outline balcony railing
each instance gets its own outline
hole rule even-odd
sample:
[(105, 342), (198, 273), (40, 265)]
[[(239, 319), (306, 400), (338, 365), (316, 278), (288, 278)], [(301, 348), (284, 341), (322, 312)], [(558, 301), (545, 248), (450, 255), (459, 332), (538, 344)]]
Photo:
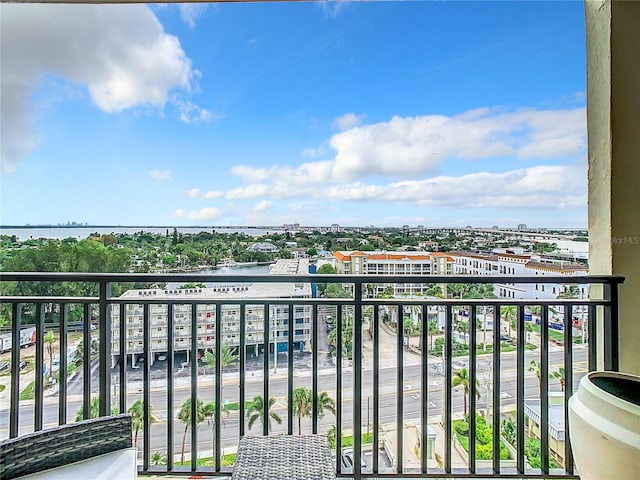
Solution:
[[(503, 284), (505, 276), (423, 276), (283, 275), (235, 276), (201, 275), (3, 273), (0, 282), (37, 282), (45, 293), (39, 296), (1, 296), (0, 303), (10, 307), (11, 315), (8, 385), (0, 407), (0, 439), (96, 415), (129, 410), (137, 399), (142, 405), (137, 442), (141, 472), (211, 475), (228, 475), (239, 438), (245, 435), (327, 433), (332, 437), (337, 475), (357, 478), (464, 477), (576, 477), (568, 435), (564, 434), (568, 416), (566, 405), (581, 376), (597, 367), (618, 370), (617, 295), (620, 276), (571, 276), (509, 277), (508, 282), (517, 285), (589, 286), (588, 298), (546, 299), (408, 297), (372, 298), (381, 285), (430, 283), (445, 289), (453, 284)], [(350, 298), (235, 298), (164, 295), (111, 296), (112, 287), (135, 283), (194, 282), (216, 285), (266, 283), (344, 284)], [(92, 285), (97, 295), (89, 297), (49, 296), (44, 288), (69, 282)], [(264, 401), (254, 429), (249, 429), (247, 415), (256, 396), (276, 402)], [(223, 337), (238, 355), (235, 366), (223, 365)], [(335, 400), (335, 415), (322, 410), (319, 393), (325, 392)], [(22, 339), (35, 352), (21, 351), (21, 332), (34, 325), (34, 339)], [(164, 311), (167, 320), (160, 339), (152, 316)], [(141, 353), (135, 353), (137, 346), (128, 327), (143, 328)], [(294, 320), (304, 308), (311, 310), (311, 328)], [(238, 314), (231, 329), (222, 311), (232, 305)], [(200, 359), (206, 349), (214, 353), (215, 367), (205, 367)], [(532, 432), (563, 431), (562, 440), (542, 433), (536, 445)], [(306, 403), (294, 397), (298, 386), (312, 392)], [(206, 417), (189, 413), (202, 410), (201, 403), (213, 402)], [(539, 415), (525, 416), (526, 401), (539, 410)], [(251, 322), (263, 321), (257, 333), (246, 323), (251, 308)], [(76, 315), (81, 317), (81, 333), (70, 331)], [(286, 329), (276, 323), (276, 310), (287, 319)], [(55, 376), (52, 360), (57, 351), (59, 359)], [(197, 329), (201, 323), (209, 324), (212, 332)], [(202, 319), (203, 304), (211, 314)], [(263, 309), (260, 320), (256, 315), (256, 305)], [(173, 318), (178, 310), (188, 318)], [(187, 326), (180, 334), (173, 326)], [(191, 332), (197, 332), (197, 341), (191, 341)], [(280, 426), (271, 412), (283, 419)]]

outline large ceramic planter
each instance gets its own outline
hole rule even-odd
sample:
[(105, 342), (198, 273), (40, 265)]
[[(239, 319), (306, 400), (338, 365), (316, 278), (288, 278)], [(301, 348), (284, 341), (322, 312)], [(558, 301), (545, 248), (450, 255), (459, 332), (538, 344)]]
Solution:
[(622, 479), (638, 479), (640, 474), (640, 377), (628, 374), (612, 372), (592, 372), (582, 377), (578, 390), (569, 400), (569, 433), (576, 466), (582, 480)]

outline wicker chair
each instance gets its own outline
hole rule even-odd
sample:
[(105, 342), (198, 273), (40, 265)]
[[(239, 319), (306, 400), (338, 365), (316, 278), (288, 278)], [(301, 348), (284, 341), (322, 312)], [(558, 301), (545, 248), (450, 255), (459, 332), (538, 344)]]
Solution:
[(0, 443), (0, 479), (5, 480), (13, 479), (54, 469), (132, 447), (132, 422), (130, 414), (121, 414), (77, 422), (39, 431), (4, 441)]

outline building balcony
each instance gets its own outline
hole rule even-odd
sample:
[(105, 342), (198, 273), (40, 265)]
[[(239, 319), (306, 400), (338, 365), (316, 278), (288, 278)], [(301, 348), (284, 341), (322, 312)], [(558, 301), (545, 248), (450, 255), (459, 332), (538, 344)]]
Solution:
[[(11, 438), (91, 415), (91, 399), (98, 398), (98, 415), (127, 410), (139, 399), (145, 407), (137, 442), (140, 472), (212, 476), (229, 476), (239, 439), (244, 436), (310, 433), (329, 434), (334, 449), (336, 474), (344, 478), (485, 477), (576, 478), (569, 441), (564, 441), (559, 453), (551, 435), (538, 435), (539, 455), (533, 459), (529, 446), (535, 438), (528, 429), (533, 421), (540, 431), (556, 432), (560, 419), (566, 424), (568, 399), (585, 373), (600, 367), (618, 369), (617, 295), (620, 276), (552, 277), (511, 277), (513, 284), (548, 283), (556, 286), (579, 284), (604, 295), (578, 299), (446, 299), (407, 297), (385, 299), (367, 298), (367, 285), (425, 281), (423, 277), (392, 276), (298, 275), (286, 279), (293, 283), (350, 283), (351, 298), (259, 299), (200, 299), (187, 301), (190, 310), (207, 303), (215, 310), (217, 320), (226, 304), (259, 306), (269, 313), (273, 305), (288, 306), (286, 332), (275, 341), (271, 314), (257, 332), (249, 328), (246, 316), (240, 315), (234, 337), (227, 342), (226, 324), (210, 320), (216, 329), (210, 337), (199, 337), (196, 343), (170, 329), (151, 329), (150, 305), (163, 305), (171, 312), (173, 299), (135, 298), (144, 308), (142, 347), (133, 350), (127, 320), (112, 323), (111, 310), (132, 300), (110, 296), (110, 284), (122, 282), (225, 282), (225, 277), (194, 275), (4, 273), (0, 281), (85, 282), (95, 287), (96, 297), (0, 297), (12, 310), (11, 341), (0, 409), (0, 438)], [(80, 304), (99, 317), (98, 328), (77, 334), (68, 331), (69, 307)], [(254, 397), (274, 398), (273, 411), (283, 422), (249, 423)], [(430, 284), (478, 283), (498, 285), (505, 277), (431, 276)], [(212, 403), (212, 414), (200, 423), (195, 415), (182, 422), (184, 405), (196, 408), (199, 402)], [(302, 386), (311, 392), (307, 414), (298, 419), (294, 392)], [(301, 333), (293, 318), (297, 307), (311, 310), (311, 331)], [(50, 364), (49, 351), (76, 351), (81, 339), (81, 361), (62, 355), (55, 369)], [(261, 276), (232, 277), (235, 283), (283, 282), (283, 277)], [(20, 349), (20, 331), (33, 322), (36, 343)], [(335, 401), (335, 415), (318, 403), (322, 391)], [(224, 363), (221, 346), (226, 342), (236, 356), (235, 362)], [(573, 319), (577, 311), (583, 319), (577, 328), (573, 321), (559, 329), (557, 319)], [(206, 348), (217, 358), (214, 366), (201, 363)], [(199, 318), (187, 312), (189, 331), (197, 329)], [(527, 417), (527, 405), (536, 405), (536, 418)], [(549, 392), (563, 400), (560, 413)], [(54, 331), (54, 344), (43, 340), (48, 331)], [(329, 333), (328, 317), (337, 330)], [(21, 370), (20, 363), (26, 360), (31, 367)], [(406, 319), (398, 330), (399, 318)]]

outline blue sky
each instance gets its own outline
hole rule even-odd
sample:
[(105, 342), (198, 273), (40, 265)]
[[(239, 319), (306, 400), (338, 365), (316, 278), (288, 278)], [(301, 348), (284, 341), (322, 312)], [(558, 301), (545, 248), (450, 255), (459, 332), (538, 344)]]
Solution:
[(0, 224), (40, 224), (73, 221), (95, 224), (148, 225), (279, 225), (284, 223), (395, 226), (403, 225), (544, 226), (586, 226), (586, 144), (584, 15), (582, 2), (357, 2), (188, 5), (3, 5), (0, 13), (2, 25), (2, 160)]

